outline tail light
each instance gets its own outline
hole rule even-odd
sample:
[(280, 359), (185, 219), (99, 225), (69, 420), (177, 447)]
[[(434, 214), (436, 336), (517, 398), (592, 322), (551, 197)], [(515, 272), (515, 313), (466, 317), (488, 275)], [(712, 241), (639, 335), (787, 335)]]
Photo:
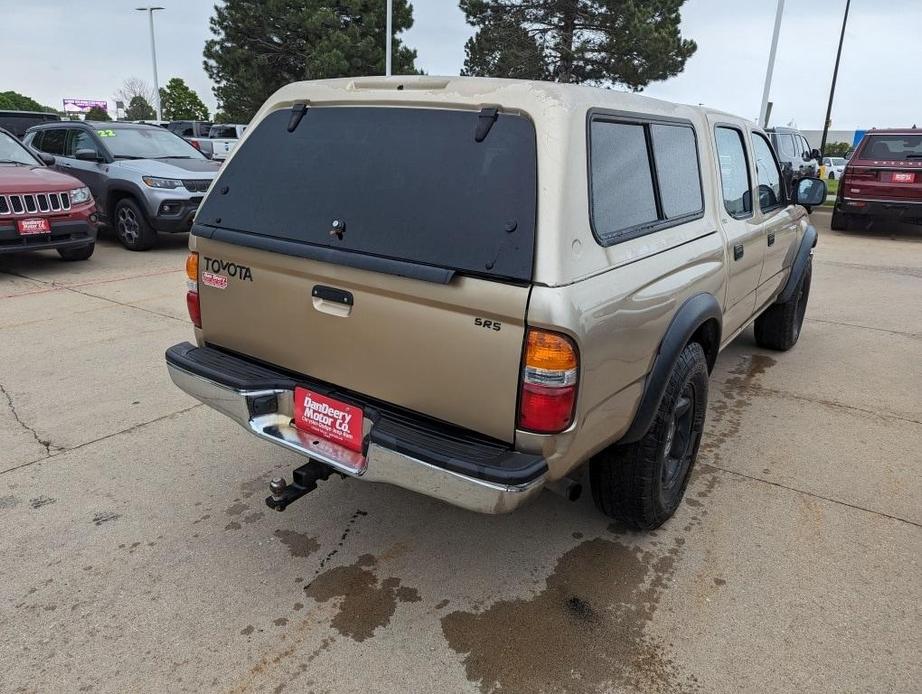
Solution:
[(186, 272), (187, 292), (186, 297), (187, 307), (190, 319), (197, 328), (201, 328), (201, 312), (198, 289), (198, 263), (199, 257), (197, 252), (190, 252), (186, 260), (185, 268)]
[(545, 434), (558, 433), (566, 429), (573, 421), (578, 375), (578, 355), (576, 347), (571, 339), (561, 334), (530, 327), (527, 334), (524, 363), (522, 372), (518, 424), (519, 429)]
[(201, 144), (195, 140), (191, 139), (186, 141), (194, 147), (194, 148), (200, 151), (201, 151)]
[(876, 170), (858, 169), (851, 167), (847, 167), (843, 177), (845, 181), (850, 183), (866, 181), (876, 181), (878, 178), (878, 173)]

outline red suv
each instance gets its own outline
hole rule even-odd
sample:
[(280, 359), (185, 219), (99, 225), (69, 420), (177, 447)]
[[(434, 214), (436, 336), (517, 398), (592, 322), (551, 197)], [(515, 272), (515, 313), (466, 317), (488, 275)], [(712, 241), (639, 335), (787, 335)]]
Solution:
[(53, 170), (45, 164), (54, 164), (54, 157), (47, 156), (50, 161), (42, 160), (5, 130), (0, 129), (0, 254), (55, 248), (64, 260), (86, 260), (93, 254), (97, 230), (97, 220), (95, 203), (88, 189), (80, 180)]
[(913, 128), (904, 130), (876, 130), (868, 132), (847, 164), (840, 182), (831, 224), (833, 230), (849, 230), (873, 220), (895, 220), (922, 225), (922, 130)]

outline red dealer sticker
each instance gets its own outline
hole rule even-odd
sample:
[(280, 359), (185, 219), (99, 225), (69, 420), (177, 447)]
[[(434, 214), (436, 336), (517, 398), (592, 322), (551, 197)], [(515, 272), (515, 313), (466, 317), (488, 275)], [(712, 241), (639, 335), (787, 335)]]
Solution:
[(309, 432), (354, 451), (361, 452), (363, 435), (363, 411), (359, 408), (325, 396), (302, 387), (296, 387), (294, 394), (295, 415), (294, 424), (300, 430)]
[(223, 276), (217, 275), (207, 272), (202, 272), (202, 281), (205, 285), (220, 289), (226, 289), (228, 282), (228, 278)]

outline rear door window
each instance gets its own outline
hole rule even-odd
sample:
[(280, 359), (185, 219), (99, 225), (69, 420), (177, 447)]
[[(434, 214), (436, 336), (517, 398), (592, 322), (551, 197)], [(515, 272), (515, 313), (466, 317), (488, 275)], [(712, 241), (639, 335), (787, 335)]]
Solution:
[(62, 128), (46, 129), (41, 140), (41, 150), (52, 155), (61, 156), (65, 155), (67, 129)]
[[(500, 113), (482, 142), (474, 138), (483, 119), (477, 111), (413, 108), (351, 107), (309, 107), (291, 133), (292, 111), (286, 108), (267, 115), (240, 145), (221, 176), (221, 187), (229, 193), (209, 196), (197, 215), (199, 223), (259, 236), (518, 281), (529, 281), (532, 275), (537, 199), (537, 163), (535, 127), (525, 116)], [(277, 252), (285, 252), (282, 244), (275, 244)]]

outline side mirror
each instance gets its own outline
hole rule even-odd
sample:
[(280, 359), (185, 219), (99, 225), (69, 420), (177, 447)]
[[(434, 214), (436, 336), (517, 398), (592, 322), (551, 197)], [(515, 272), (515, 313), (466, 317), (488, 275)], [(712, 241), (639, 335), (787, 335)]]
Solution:
[(803, 206), (810, 212), (813, 206), (821, 205), (826, 199), (827, 191), (827, 187), (825, 182), (817, 178), (809, 177), (798, 179), (794, 192), (794, 198), (793, 202)]
[(87, 149), (77, 149), (74, 156), (78, 160), (95, 162), (102, 161), (102, 159), (98, 152), (94, 149), (85, 148)]
[(41, 160), (44, 165), (49, 166), (55, 166), (56, 160), (54, 156), (45, 152), (33, 150), (34, 154)]
[(820, 151), (817, 149), (813, 149), (810, 153), (810, 157), (818, 161), (822, 159), (822, 155)]

